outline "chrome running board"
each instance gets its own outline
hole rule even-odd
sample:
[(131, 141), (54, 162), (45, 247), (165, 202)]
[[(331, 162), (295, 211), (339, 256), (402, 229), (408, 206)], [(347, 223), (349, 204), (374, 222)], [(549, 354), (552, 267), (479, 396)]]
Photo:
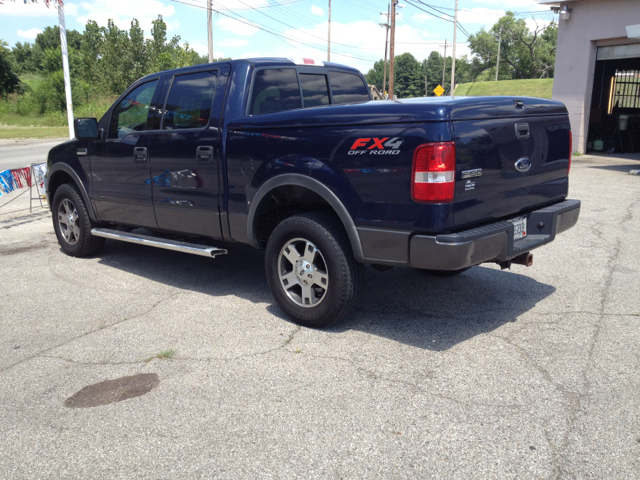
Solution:
[(137, 234), (102, 228), (93, 228), (90, 233), (95, 236), (137, 244), (149, 246), (208, 257), (214, 257), (218, 255), (228, 254), (227, 250), (215, 247), (185, 242), (146, 235)]

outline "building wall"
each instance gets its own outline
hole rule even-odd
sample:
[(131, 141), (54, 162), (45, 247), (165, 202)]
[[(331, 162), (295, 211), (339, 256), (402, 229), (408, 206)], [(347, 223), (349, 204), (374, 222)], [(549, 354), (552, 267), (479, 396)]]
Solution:
[[(568, 107), (572, 128), (574, 149), (583, 153), (586, 149), (591, 98), (596, 57), (597, 46), (620, 45), (636, 42), (627, 38), (626, 25), (640, 24), (640, 0), (578, 0), (565, 2), (572, 9), (569, 21), (559, 21), (559, 26), (554, 79), (553, 98), (563, 102)], [(540, 5), (549, 2), (539, 1)]]

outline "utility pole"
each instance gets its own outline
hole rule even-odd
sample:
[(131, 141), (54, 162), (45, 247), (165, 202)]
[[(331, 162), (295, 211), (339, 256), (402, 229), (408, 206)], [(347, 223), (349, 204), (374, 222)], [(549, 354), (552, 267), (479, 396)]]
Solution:
[(331, 0), (329, 0), (328, 7), (328, 45), (327, 60), (329, 63), (330, 59), (330, 53), (331, 33)]
[(428, 88), (427, 75), (425, 75), (425, 97), (429, 96), (428, 95)]
[(498, 52), (497, 59), (496, 72), (495, 79), (496, 83), (498, 81), (499, 63), (500, 59), (500, 55), (501, 39), (502, 29), (500, 29), (499, 37)]
[[(390, 5), (388, 5), (388, 10), (386, 14), (387, 22), (379, 25), (382, 26), (386, 29), (385, 44), (384, 70), (383, 79), (382, 91), (383, 97), (387, 98), (385, 95), (387, 91), (386, 86), (387, 64), (387, 52), (389, 32), (390, 27), (389, 23), (390, 9)], [(380, 15), (385, 15), (382, 11)]]
[(208, 58), (209, 64), (213, 62), (213, 45), (212, 22), (212, 0), (207, 0), (207, 19), (208, 23), (207, 27), (208, 43)]
[(445, 84), (446, 64), (446, 58), (447, 45), (447, 41), (445, 38), (444, 50), (444, 54), (443, 71), (442, 82), (442, 86), (446, 91)]
[(394, 81), (395, 67), (394, 63), (395, 47), (395, 28), (396, 6), (398, 0), (391, 0), (391, 29), (390, 52), (390, 65), (389, 88), (389, 98), (393, 100), (394, 96)]
[(457, 28), (458, 8), (458, 0), (456, 0), (455, 4), (454, 23), (453, 49), (452, 61), (452, 65), (450, 89), (451, 96), (454, 97), (455, 85), (455, 77), (456, 55)]

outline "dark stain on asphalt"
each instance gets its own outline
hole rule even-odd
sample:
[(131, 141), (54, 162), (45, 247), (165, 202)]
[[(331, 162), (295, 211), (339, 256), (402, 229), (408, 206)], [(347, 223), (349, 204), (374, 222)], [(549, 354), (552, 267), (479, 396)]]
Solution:
[(159, 378), (157, 374), (150, 374), (139, 374), (131, 376), (127, 376), (112, 380), (108, 380), (84, 387), (69, 398), (65, 400), (64, 405), (69, 408), (87, 408), (105, 405), (144, 395), (159, 385)]

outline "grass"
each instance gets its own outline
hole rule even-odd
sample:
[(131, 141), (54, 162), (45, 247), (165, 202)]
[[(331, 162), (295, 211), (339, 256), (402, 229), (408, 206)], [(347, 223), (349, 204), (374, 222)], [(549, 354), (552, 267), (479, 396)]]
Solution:
[(168, 359), (173, 358), (176, 352), (174, 349), (168, 349), (162, 351), (155, 355), (145, 360), (145, 362), (149, 362), (154, 359)]
[[(47, 111), (43, 114), (39, 112), (42, 107), (39, 103), (41, 100), (35, 92), (44, 81), (43, 76), (28, 74), (21, 76), (21, 79), (29, 88), (25, 95), (11, 95), (5, 100), (0, 99), (0, 139), (45, 138), (64, 137), (68, 136), (67, 117), (66, 111)], [(74, 105), (74, 117), (94, 117), (100, 119), (116, 99), (116, 95), (101, 95), (95, 92), (86, 102)]]
[(526, 96), (546, 98), (551, 98), (553, 87), (553, 79), (528, 79), (524, 80), (508, 80), (495, 82), (495, 81), (468, 83), (458, 85), (455, 91), (455, 96), (491, 96), (498, 95), (521, 96)]
[(32, 138), (39, 139), (68, 137), (69, 131), (67, 126), (24, 126), (8, 125), (0, 123), (0, 139), (23, 139)]

